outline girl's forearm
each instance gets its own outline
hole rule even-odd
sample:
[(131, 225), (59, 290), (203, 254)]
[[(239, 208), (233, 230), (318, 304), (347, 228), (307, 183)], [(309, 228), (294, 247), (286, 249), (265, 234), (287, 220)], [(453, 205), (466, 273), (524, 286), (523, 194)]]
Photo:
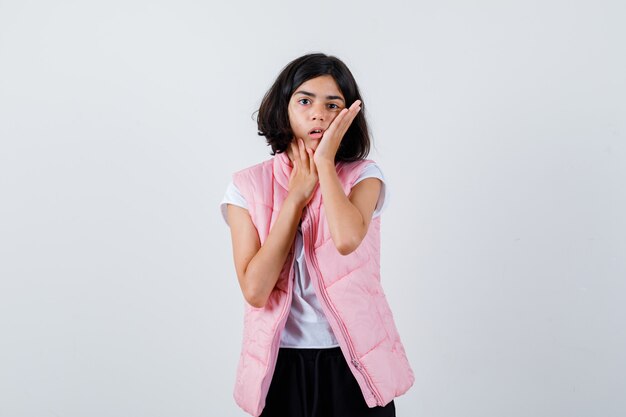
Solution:
[(345, 194), (339, 181), (334, 163), (329, 162), (317, 165), (317, 169), (327, 219), (331, 236), (336, 247), (341, 254), (346, 255), (355, 250), (359, 245), (364, 237), (365, 223), (361, 213), (350, 201)]
[(250, 304), (255, 307), (262, 307), (266, 304), (267, 300), (277, 281), (295, 237), (296, 230), (302, 214), (303, 206), (292, 198), (287, 197), (281, 208), (276, 221), (271, 229), (267, 239), (249, 263), (244, 273), (246, 285), (247, 298)]

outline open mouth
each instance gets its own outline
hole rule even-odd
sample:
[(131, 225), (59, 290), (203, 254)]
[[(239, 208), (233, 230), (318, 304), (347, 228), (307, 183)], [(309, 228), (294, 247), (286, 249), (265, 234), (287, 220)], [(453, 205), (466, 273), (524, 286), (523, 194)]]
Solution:
[(311, 130), (309, 133), (309, 137), (312, 139), (317, 140), (321, 140), (323, 136), (324, 131), (320, 128), (318, 128)]

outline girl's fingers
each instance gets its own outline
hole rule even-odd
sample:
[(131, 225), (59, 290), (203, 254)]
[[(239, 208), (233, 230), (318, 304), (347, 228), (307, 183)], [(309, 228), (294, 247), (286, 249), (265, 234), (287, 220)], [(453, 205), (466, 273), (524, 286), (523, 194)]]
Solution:
[(361, 109), (361, 108), (362, 107), (353, 105), (342, 121), (341, 126), (341, 137), (343, 137), (352, 123), (358, 113)]
[[(341, 126), (344, 121), (350, 110), (347, 108), (343, 108), (345, 109), (342, 109), (339, 115), (333, 120), (333, 124), (338, 128)], [(336, 121), (336, 125), (335, 123)]]
[(357, 100), (348, 108), (342, 109), (338, 116), (334, 119), (329, 130), (333, 129), (339, 133), (342, 138), (343, 136), (358, 113), (361, 109), (361, 100)]
[(306, 163), (306, 159), (307, 155), (305, 149), (304, 143), (302, 139), (300, 138), (298, 138), (298, 145), (299, 155), (303, 163)]
[(313, 154), (313, 150), (307, 148), (307, 152), (309, 157), (310, 171), (312, 173), (316, 173), (316, 167)]
[(348, 108), (344, 108), (337, 117), (339, 124), (343, 124), (347, 123), (349, 124), (354, 118), (360, 109), (361, 100), (357, 100)]
[(308, 172), (309, 165), (307, 149), (304, 144), (303, 140), (299, 138), (298, 140), (298, 144), (300, 155), (302, 167), (306, 167)]
[(342, 119), (342, 123), (346, 130), (352, 122), (361, 109), (361, 102), (360, 100), (356, 100), (350, 107), (344, 118)]

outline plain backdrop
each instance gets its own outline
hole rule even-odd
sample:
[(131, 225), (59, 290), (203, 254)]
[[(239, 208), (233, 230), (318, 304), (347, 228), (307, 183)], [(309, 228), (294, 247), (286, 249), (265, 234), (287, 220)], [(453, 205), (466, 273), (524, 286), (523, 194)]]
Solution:
[(237, 2), (140, 0), (84, 1), (0, 0), (0, 417), (244, 417), (231, 396), (242, 333), (243, 301), (233, 266), (229, 231), (217, 208), (233, 172), (271, 157), (262, 137), (258, 137), (253, 114), (271, 83), (288, 62), (304, 53), (320, 51), (340, 57), (350, 67), (362, 91), (375, 144), (371, 153), (386, 175), (390, 200), (382, 219), (382, 281), (416, 378), (413, 388), (395, 401), (399, 417), (616, 417), (626, 415), (626, 80), (626, 7), (622, 1), (397, 1)]

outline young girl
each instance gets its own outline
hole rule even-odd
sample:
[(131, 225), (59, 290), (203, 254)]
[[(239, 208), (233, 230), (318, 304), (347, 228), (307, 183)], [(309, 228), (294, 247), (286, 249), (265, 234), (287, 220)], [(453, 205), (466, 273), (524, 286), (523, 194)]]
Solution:
[(253, 416), (272, 417), (342, 417), (395, 416), (394, 398), (405, 393), (415, 380), (380, 283), (380, 215), (385, 195), (383, 175), (375, 162), (365, 159), (369, 151), (370, 142), (359, 89), (349, 69), (337, 58), (320, 54), (309, 54), (294, 60), (285, 67), (263, 99), (258, 114), (258, 130), (272, 148), (272, 158), (234, 174), (221, 205), (223, 215), (231, 230), (235, 268), (245, 302), (243, 342), (233, 397), (239, 406)]

